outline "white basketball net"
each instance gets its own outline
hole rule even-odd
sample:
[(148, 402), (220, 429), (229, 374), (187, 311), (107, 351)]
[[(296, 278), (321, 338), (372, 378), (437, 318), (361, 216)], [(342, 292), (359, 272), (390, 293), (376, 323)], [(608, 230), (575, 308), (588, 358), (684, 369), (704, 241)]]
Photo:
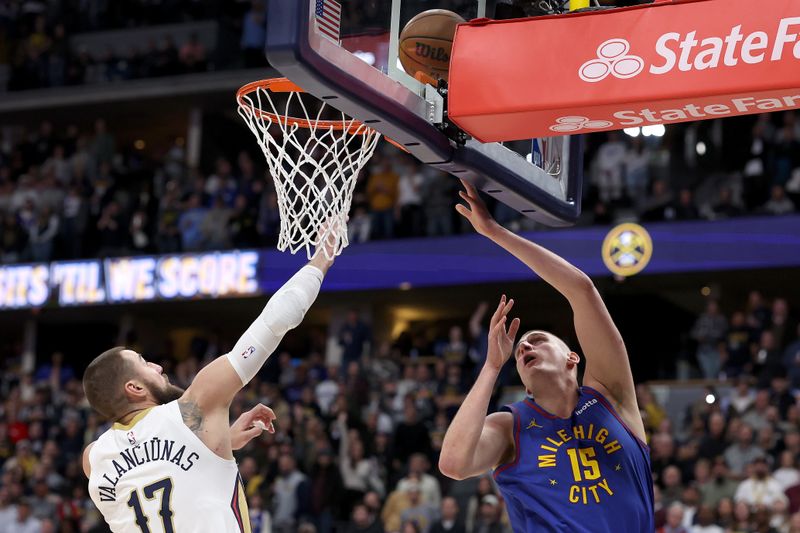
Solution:
[[(349, 243), (346, 224), (358, 175), (375, 150), (380, 134), (323, 102), (318, 110), (311, 110), (298, 92), (278, 92), (285, 101), (276, 106), (273, 92), (259, 86), (255, 91), (239, 96), (239, 113), (256, 137), (265, 157), (276, 188), (280, 217), (279, 250), (284, 251), (288, 248), (292, 254), (304, 247), (309, 260), (320, 248), (330, 260), (340, 254)], [(309, 121), (308, 127), (302, 127), (287, 116)], [(329, 124), (333, 113), (336, 122), (342, 121), (343, 127), (335, 128)]]

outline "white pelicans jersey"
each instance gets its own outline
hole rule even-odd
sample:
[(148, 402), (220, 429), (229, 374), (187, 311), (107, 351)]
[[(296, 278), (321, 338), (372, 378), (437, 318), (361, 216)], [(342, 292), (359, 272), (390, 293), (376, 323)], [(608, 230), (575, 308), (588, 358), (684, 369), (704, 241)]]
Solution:
[(90, 450), (89, 459), (91, 470), (89, 481), (90, 496), (114, 533), (250, 533), (249, 519), (245, 497), (235, 460), (223, 459), (211, 451), (183, 422), (177, 400), (139, 413), (128, 425), (116, 424), (100, 436)]

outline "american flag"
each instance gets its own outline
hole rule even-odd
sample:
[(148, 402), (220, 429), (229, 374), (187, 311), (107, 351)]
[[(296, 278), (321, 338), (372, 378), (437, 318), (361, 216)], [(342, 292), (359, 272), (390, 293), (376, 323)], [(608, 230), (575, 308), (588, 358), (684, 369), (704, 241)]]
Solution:
[(335, 0), (316, 0), (316, 4), (315, 13), (318, 26), (321, 33), (338, 44), (340, 39), (341, 4)]

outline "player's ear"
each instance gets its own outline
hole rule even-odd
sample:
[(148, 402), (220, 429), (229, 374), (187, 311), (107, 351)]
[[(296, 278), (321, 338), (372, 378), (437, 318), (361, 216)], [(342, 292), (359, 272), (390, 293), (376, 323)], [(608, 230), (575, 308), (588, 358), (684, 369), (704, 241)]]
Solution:
[(576, 352), (572, 351), (568, 353), (568, 362), (570, 365), (577, 366), (580, 362), (581, 358), (580, 357)]
[(148, 392), (143, 383), (136, 379), (132, 379), (125, 382), (124, 387), (125, 395), (131, 403), (134, 403), (142, 401), (146, 398)]

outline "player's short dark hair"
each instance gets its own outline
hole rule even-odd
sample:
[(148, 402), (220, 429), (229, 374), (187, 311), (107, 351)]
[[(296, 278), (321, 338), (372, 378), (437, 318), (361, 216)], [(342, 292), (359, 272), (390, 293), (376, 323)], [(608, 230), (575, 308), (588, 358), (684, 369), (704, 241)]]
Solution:
[(127, 407), (127, 401), (124, 393), (123, 384), (133, 376), (132, 366), (122, 355), (122, 351), (128, 349), (122, 346), (117, 346), (106, 351), (95, 358), (88, 366), (83, 377), (83, 386), (86, 397), (91, 406), (102, 415), (112, 420), (123, 414), (122, 410)]

